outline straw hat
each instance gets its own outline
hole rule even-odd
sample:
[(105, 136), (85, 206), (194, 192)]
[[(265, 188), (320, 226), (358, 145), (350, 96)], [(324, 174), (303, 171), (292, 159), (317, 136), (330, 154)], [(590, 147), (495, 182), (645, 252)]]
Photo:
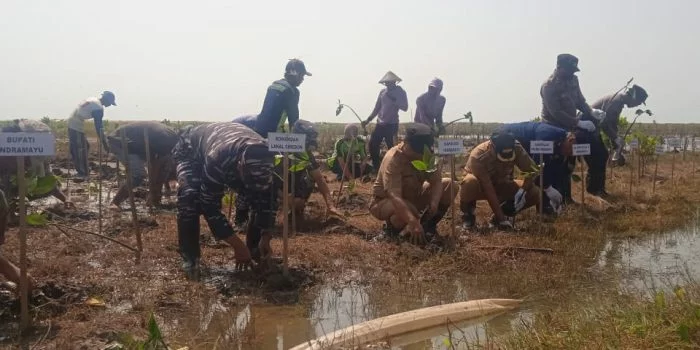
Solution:
[(403, 80), (396, 75), (396, 74), (391, 71), (388, 71), (379, 82), (381, 84), (383, 84), (389, 82), (393, 82), (398, 83), (402, 81)]

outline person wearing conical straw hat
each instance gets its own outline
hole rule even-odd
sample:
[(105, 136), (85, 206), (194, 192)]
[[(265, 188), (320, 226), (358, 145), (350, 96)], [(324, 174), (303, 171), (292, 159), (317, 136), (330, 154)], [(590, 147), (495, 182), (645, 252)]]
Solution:
[(366, 120), (361, 123), (363, 127), (370, 123), (375, 117), (379, 118), (376, 126), (370, 137), (369, 145), (369, 151), (373, 165), (373, 169), (379, 169), (380, 163), (380, 146), (383, 139), (389, 150), (394, 146), (394, 137), (398, 134), (399, 118), (399, 110), (403, 111), (407, 111), (408, 107), (408, 102), (405, 90), (396, 84), (402, 81), (397, 75), (389, 70), (379, 82), (386, 86), (380, 92), (376, 101), (374, 109)]

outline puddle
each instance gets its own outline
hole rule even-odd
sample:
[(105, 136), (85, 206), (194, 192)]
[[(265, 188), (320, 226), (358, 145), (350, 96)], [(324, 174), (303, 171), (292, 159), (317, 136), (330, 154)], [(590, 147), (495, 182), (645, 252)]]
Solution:
[[(218, 339), (220, 345), (237, 348), (288, 349), (304, 342), (345, 327), (379, 317), (428, 306), (481, 298), (485, 292), (481, 286), (493, 283), (487, 276), (464, 276), (432, 283), (429, 287), (387, 290), (382, 286), (347, 285), (341, 286), (320, 285), (314, 288), (306, 295), (308, 301), (293, 305), (273, 306), (243, 306), (233, 307), (218, 301), (209, 303), (196, 315), (190, 316), (199, 323), (195, 328), (199, 338)], [(642, 239), (609, 241), (601, 250), (597, 261), (590, 269), (592, 273), (610, 278), (602, 286), (599, 278), (578, 286), (580, 294), (573, 290), (570, 295), (585, 295), (585, 291), (592, 288), (613, 288), (617, 286), (629, 292), (647, 293), (652, 288), (669, 288), (688, 279), (700, 277), (700, 231), (696, 227), (664, 234), (652, 235)], [(466, 343), (473, 344), (485, 341), (487, 332), (496, 335), (510, 332), (517, 326), (532, 319), (536, 313), (548, 309), (547, 299), (529, 295), (521, 308), (516, 311), (491, 318), (435, 328), (390, 339), (385, 343), (376, 344), (376, 349), (429, 349), (466, 348)], [(508, 284), (507, 279), (499, 279), (495, 283)], [(189, 334), (178, 333), (185, 339), (192, 339)]]

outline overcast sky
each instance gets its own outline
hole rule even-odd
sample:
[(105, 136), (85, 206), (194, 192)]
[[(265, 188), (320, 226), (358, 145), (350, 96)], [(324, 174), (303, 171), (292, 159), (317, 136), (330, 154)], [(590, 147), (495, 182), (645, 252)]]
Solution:
[[(118, 106), (107, 108), (107, 119), (227, 120), (242, 114), (258, 113), (268, 84), (282, 77), (287, 58), (300, 57), (314, 75), (301, 84), (301, 118), (317, 121), (353, 122), (350, 112), (334, 117), (337, 98), (355, 108), (364, 119), (371, 110), (381, 86), (376, 82), (390, 69), (402, 78), (413, 110), (416, 98), (434, 76), (444, 79), (447, 102), (444, 118), (447, 122), (470, 110), (477, 121), (520, 121), (538, 115), (540, 108), (539, 86), (554, 68), (557, 53), (568, 52), (579, 56), (581, 88), (589, 103), (620, 88), (631, 77), (649, 91), (648, 105), (659, 122), (699, 122), (700, 101), (695, 83), (700, 76), (700, 1), (602, 0), (575, 1), (561, 0), (439, 0), (429, 1), (395, 0), (199, 1), (121, 0), (117, 1), (49, 0), (3, 0), (0, 4), (0, 118), (65, 118), (82, 99), (110, 89), (116, 93)], [(413, 118), (403, 112), (402, 122)]]

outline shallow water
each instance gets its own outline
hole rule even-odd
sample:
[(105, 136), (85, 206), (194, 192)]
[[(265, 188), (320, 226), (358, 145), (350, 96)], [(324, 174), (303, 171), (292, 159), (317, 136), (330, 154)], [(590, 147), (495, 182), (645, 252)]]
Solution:
[[(198, 335), (211, 333), (211, 338), (226, 344), (236, 344), (240, 348), (249, 348), (251, 340), (259, 349), (288, 349), (306, 341), (360, 322), (387, 315), (433, 305), (479, 299), (470, 296), (485, 294), (479, 286), (495, 282), (484, 280), (484, 276), (462, 276), (455, 279), (430, 284), (428, 288), (415, 288), (408, 286), (400, 290), (388, 291), (381, 287), (354, 285), (338, 287), (323, 285), (315, 287), (308, 295), (310, 301), (288, 306), (260, 306), (231, 309), (217, 302), (210, 302), (198, 315), (190, 315), (199, 320)], [(601, 286), (599, 278), (579, 285), (580, 290), (568, 291), (572, 295), (586, 295), (585, 291), (595, 288), (608, 288), (612, 290), (617, 287), (632, 293), (646, 294), (655, 289), (671, 288), (675, 285), (700, 276), (700, 234), (696, 221), (689, 229), (648, 236), (642, 239), (612, 240), (606, 243), (590, 272), (610, 281)], [(531, 320), (534, 314), (552, 307), (546, 297), (528, 296), (520, 309), (514, 312), (467, 324), (459, 324), (395, 338), (390, 340), (392, 349), (438, 349), (447, 348), (448, 328), (452, 339), (474, 342), (485, 339), (487, 329), (495, 334), (507, 333), (524, 321)], [(222, 329), (229, 342), (223, 342)], [(202, 321), (209, 326), (201, 327)], [(498, 283), (509, 283), (501, 279)], [(495, 286), (489, 285), (491, 291)]]

